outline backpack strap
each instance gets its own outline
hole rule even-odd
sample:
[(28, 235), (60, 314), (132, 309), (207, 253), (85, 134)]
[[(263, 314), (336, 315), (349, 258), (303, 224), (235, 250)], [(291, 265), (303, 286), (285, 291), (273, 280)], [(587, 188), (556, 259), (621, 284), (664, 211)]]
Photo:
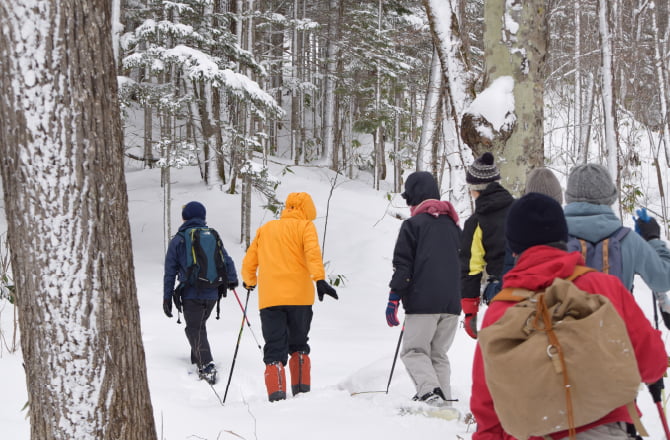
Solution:
[[(528, 289), (520, 288), (504, 288), (490, 301), (508, 301), (519, 302), (527, 299), (534, 295), (536, 292)], [(595, 271), (595, 269), (579, 265), (574, 268), (573, 273), (564, 279), (569, 281), (573, 281), (580, 276), (586, 273)]]

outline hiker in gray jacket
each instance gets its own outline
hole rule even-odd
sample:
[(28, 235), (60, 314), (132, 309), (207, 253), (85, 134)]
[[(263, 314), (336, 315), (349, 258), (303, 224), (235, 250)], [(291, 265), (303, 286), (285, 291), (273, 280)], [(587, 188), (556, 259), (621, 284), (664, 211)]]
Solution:
[[(617, 200), (618, 191), (606, 167), (598, 164), (582, 164), (574, 167), (570, 172), (565, 193), (566, 205), (564, 209), (570, 235), (595, 243), (601, 241), (623, 225), (610, 206)], [(635, 273), (639, 275), (654, 293), (659, 304), (666, 326), (670, 327), (670, 302), (664, 292), (670, 289), (670, 251), (660, 238), (660, 228), (653, 218), (637, 218), (636, 233), (628, 233), (621, 241), (621, 257), (623, 264), (621, 280), (625, 287), (632, 292)]]

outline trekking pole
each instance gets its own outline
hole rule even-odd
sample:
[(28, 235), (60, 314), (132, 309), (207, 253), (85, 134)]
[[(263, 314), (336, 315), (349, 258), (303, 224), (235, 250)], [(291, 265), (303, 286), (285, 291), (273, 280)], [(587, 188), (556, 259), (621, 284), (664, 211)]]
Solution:
[(221, 403), (224, 404), (226, 399), (229, 388), (231, 381), (233, 372), (240, 343), (246, 317), (246, 311), (251, 291), (250, 289), (247, 289), (247, 295), (245, 305), (243, 311), (243, 316), (242, 321), (239, 332), (235, 349), (231, 367), (226, 387), (223, 399)]
[(656, 403), (662, 423), (664, 430), (666, 438), (666, 440), (670, 440), (670, 430), (668, 426), (667, 419), (661, 401), (657, 401)]
[(394, 356), (390, 373), (387, 386), (386, 393), (387, 394), (388, 394), (396, 362), (400, 347), (402, 338), (404, 333), (405, 322), (403, 320), (403, 323), (400, 334), (398, 340)]
[[(247, 325), (259, 349), (262, 350), (262, 347), (257, 338), (250, 324), (250, 322), (248, 318), (245, 313), (246, 321)], [(233, 292), (242, 311), (244, 312), (244, 309), (237, 293), (235, 289), (233, 289)]]

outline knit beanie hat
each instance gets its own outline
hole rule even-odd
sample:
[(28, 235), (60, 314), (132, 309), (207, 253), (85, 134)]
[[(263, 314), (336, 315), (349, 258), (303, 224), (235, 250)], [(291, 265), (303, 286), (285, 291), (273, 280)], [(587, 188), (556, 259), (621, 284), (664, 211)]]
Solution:
[(519, 254), (533, 246), (557, 242), (568, 242), (568, 229), (563, 210), (560, 204), (552, 198), (546, 195), (538, 193), (529, 193), (517, 200), (510, 206), (506, 219), (505, 235), (509, 247), (514, 253)]
[(498, 169), (494, 163), (494, 157), (492, 153), (487, 152), (475, 160), (466, 171), (466, 181), (469, 185), (470, 189), (477, 190), (482, 190), (486, 188), (489, 183), (500, 180), (500, 174)]
[(437, 182), (432, 174), (426, 171), (418, 171), (409, 175), (405, 183), (405, 190), (401, 195), (405, 200), (408, 206), (416, 206), (425, 200), (430, 199), (440, 199), (440, 194)]
[(618, 192), (616, 187), (607, 168), (598, 164), (582, 164), (574, 167), (571, 171), (568, 178), (565, 198), (567, 203), (578, 202), (585, 202), (600, 205), (611, 205), (616, 201)]
[(533, 169), (528, 175), (526, 182), (525, 194), (533, 192), (544, 194), (556, 200), (559, 204), (563, 203), (562, 189), (557, 178), (551, 170), (543, 167)]
[(204, 206), (200, 203), (196, 201), (192, 201), (183, 206), (182, 212), (182, 220), (189, 220), (195, 218), (197, 218), (205, 220), (206, 216), (206, 210)]

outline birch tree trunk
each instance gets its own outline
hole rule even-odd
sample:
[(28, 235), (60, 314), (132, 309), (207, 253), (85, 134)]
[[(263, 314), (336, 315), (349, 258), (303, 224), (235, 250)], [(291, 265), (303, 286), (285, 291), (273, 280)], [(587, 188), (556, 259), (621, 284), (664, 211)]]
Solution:
[(662, 139), (666, 160), (666, 165), (670, 167), (670, 113), (668, 109), (668, 103), (667, 99), (668, 95), (668, 77), (667, 66), (663, 58), (663, 44), (658, 27), (657, 10), (655, 7), (651, 14), (652, 18), (652, 24), (654, 39), (654, 62), (656, 69), (656, 78), (658, 82), (660, 109), (663, 123), (662, 132)]
[(433, 137), (436, 135), (436, 120), (438, 116), (437, 112), (438, 102), (441, 96), (442, 81), (440, 61), (436, 46), (433, 51), (431, 63), (430, 74), (424, 102), (421, 131), (416, 160), (416, 171), (426, 171), (432, 162), (431, 153), (432, 149), (431, 145)]
[(124, 178), (122, 133), (117, 96), (116, 72), (112, 46), (109, 2), (101, 0), (64, 0), (57, 2), (35, 2), (31, 0), (0, 0), (0, 54), (3, 60), (0, 75), (0, 139), (4, 151), (0, 163), (5, 197), (9, 242), (16, 285), (16, 295), (29, 401), (32, 440), (108, 439), (145, 440), (156, 439), (141, 336), (128, 213), (127, 189)]
[(574, 34), (574, 60), (575, 64), (574, 69), (574, 108), (573, 140), (574, 144), (573, 151), (573, 157), (577, 157), (583, 148), (580, 142), (582, 138), (582, 108), (581, 73), (581, 19), (580, 0), (574, 0), (573, 6), (575, 31)]

